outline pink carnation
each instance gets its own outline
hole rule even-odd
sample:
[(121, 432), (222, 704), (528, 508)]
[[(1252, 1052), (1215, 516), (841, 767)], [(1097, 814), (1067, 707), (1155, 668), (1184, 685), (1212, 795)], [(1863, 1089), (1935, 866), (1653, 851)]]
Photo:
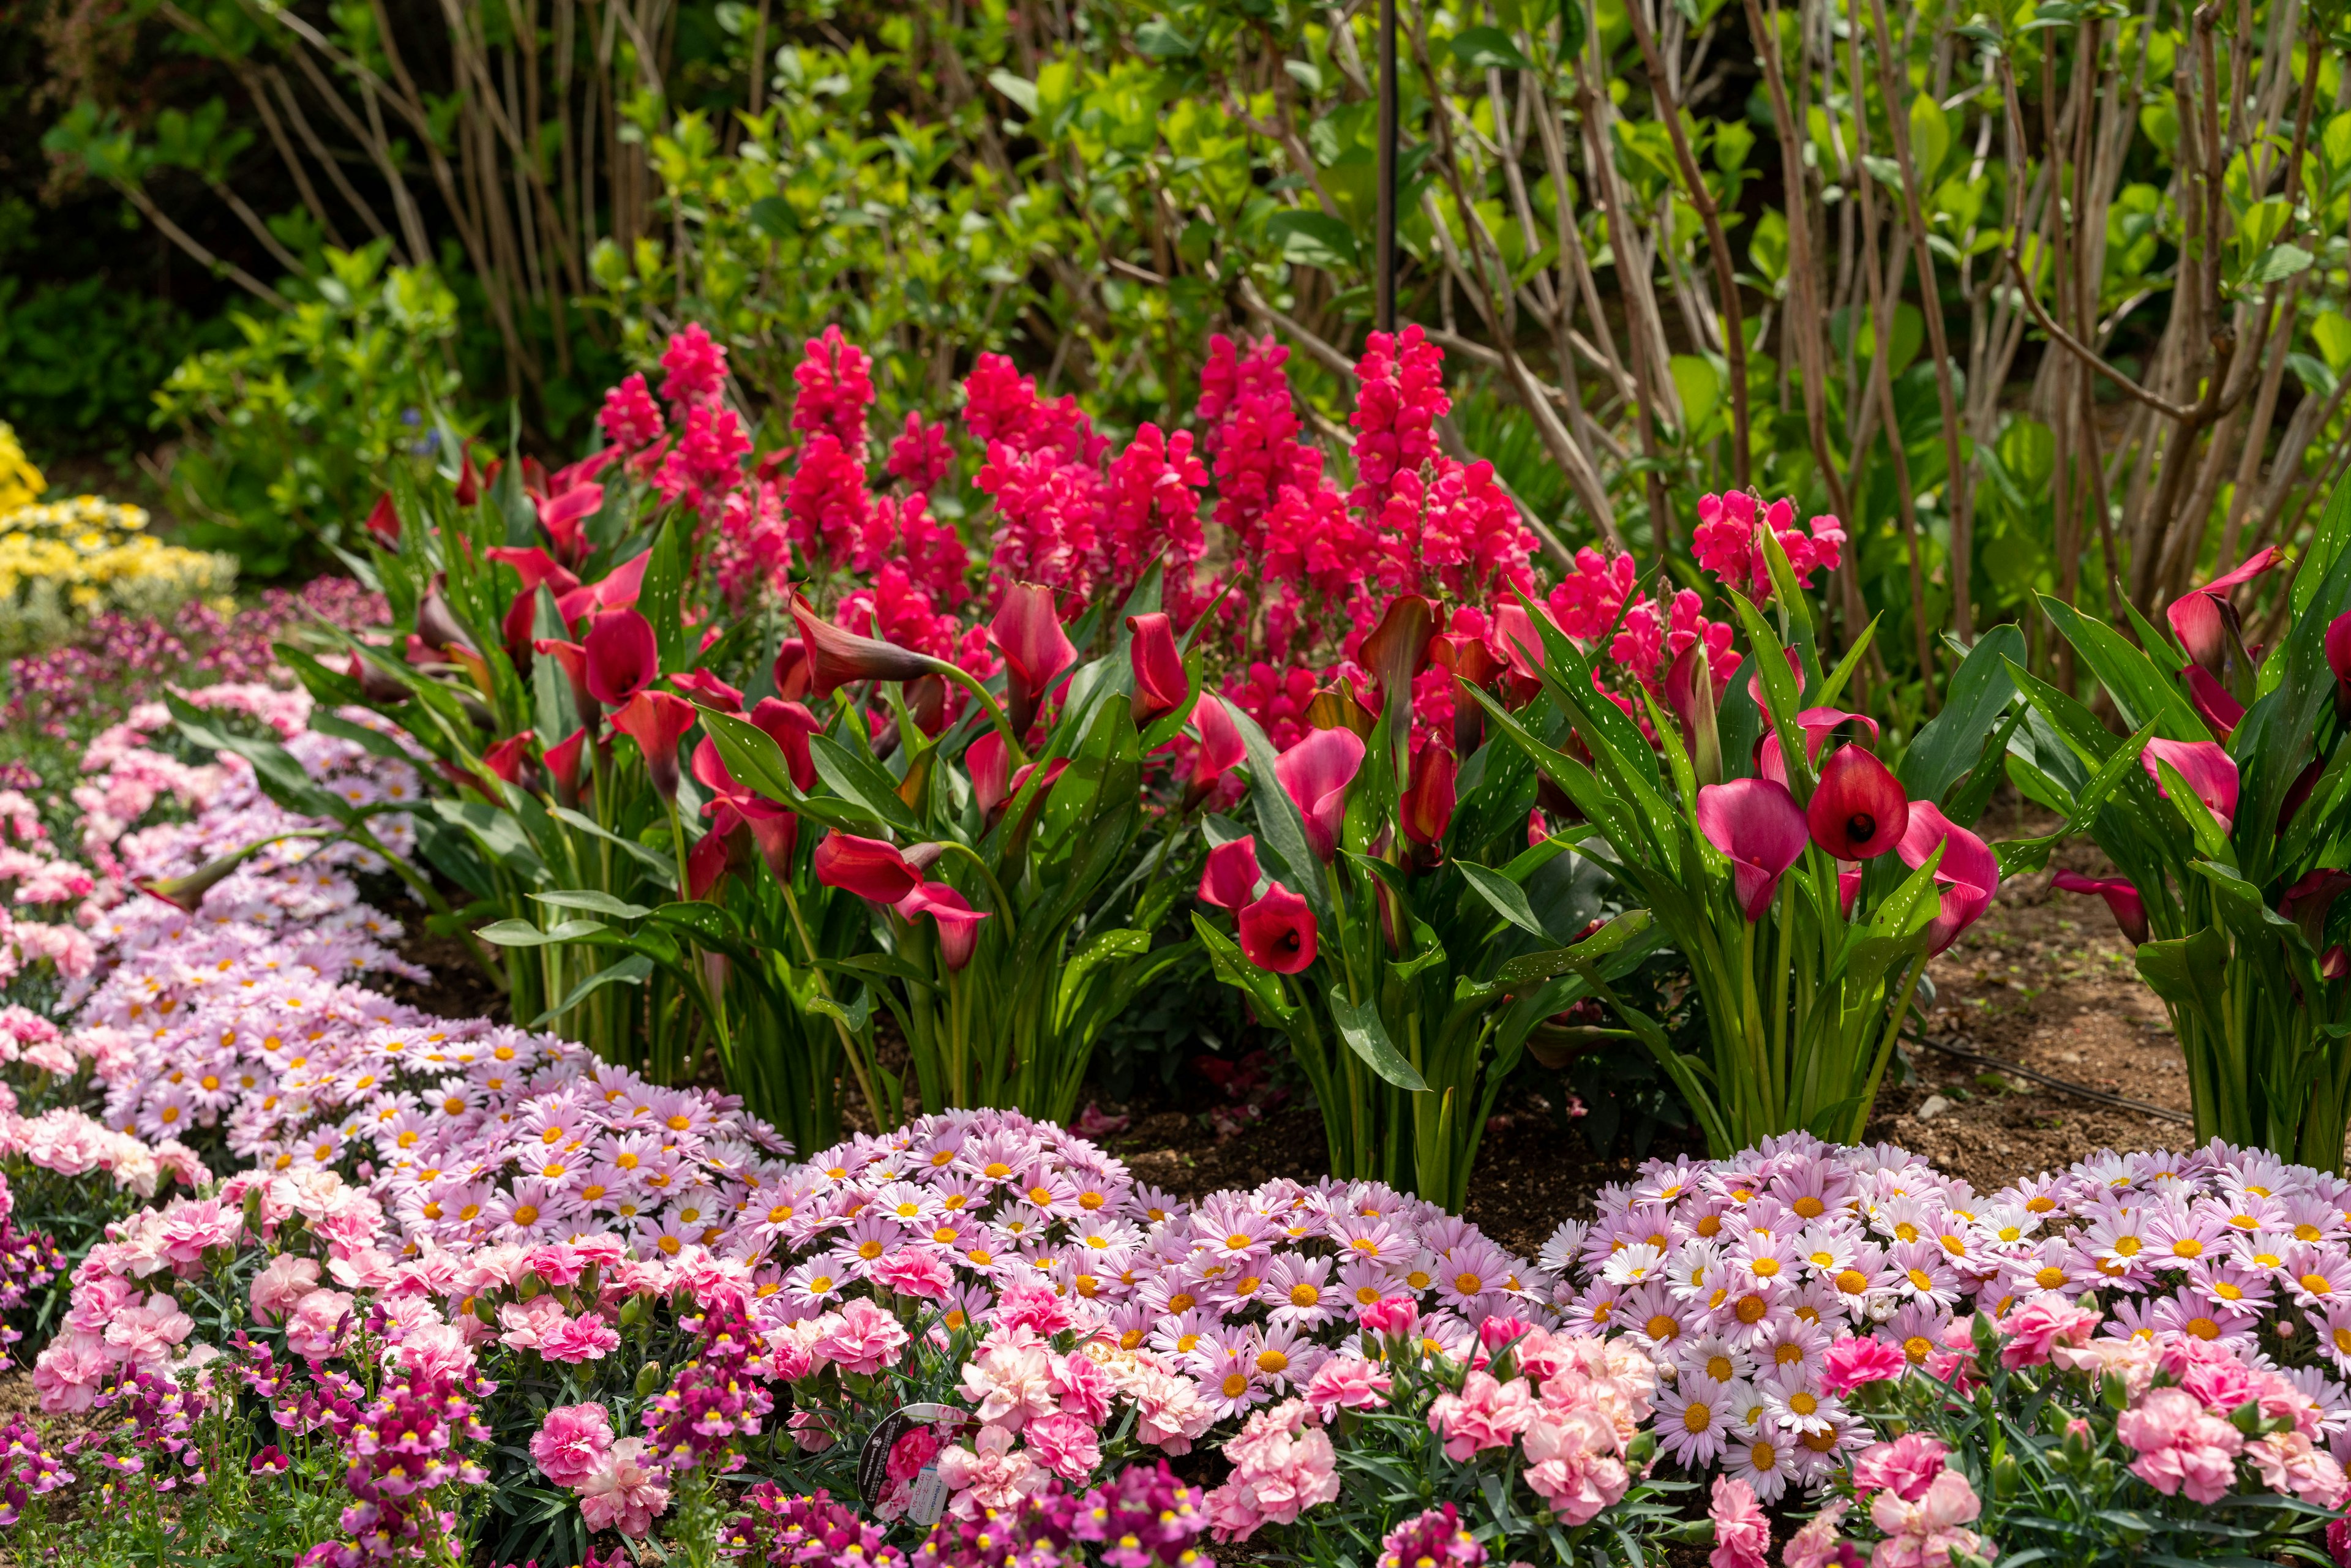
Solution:
[(2235, 1457), (2244, 1449), (2243, 1436), (2234, 1425), (2207, 1409), (2193, 1395), (2179, 1387), (2154, 1388), (2116, 1419), (2116, 1434), (2139, 1456), (2128, 1468), (2166, 1497), (2184, 1492), (2193, 1501), (2209, 1505), (2228, 1493), (2233, 1482)]
[(1875, 1338), (1860, 1337), (1840, 1340), (1831, 1345), (1824, 1356), (1823, 1380), (1832, 1392), (1843, 1397), (1863, 1385), (1898, 1378), (1909, 1364), (1901, 1348)]
[(645, 1535), (653, 1519), (667, 1509), (669, 1495), (657, 1468), (651, 1462), (645, 1439), (631, 1437), (614, 1442), (591, 1471), (580, 1482), (581, 1516), (590, 1530), (615, 1529), (632, 1539)]
[(1316, 1370), (1304, 1396), (1320, 1418), (1327, 1420), (1340, 1409), (1366, 1409), (1384, 1406), (1393, 1386), (1391, 1378), (1376, 1364), (1357, 1355), (1329, 1357)]
[(1483, 1371), (1469, 1372), (1459, 1394), (1440, 1394), (1431, 1404), (1427, 1418), (1430, 1429), (1445, 1438), (1445, 1453), (1457, 1462), (1465, 1461), (1479, 1450), (1510, 1447), (1534, 1419), (1534, 1402), (1529, 1385), (1516, 1378), (1503, 1385)]
[(1714, 1545), (1708, 1560), (1711, 1568), (1765, 1568), (1771, 1542), (1771, 1529), (1751, 1487), (1745, 1480), (1718, 1476), (1713, 1482), (1710, 1517), (1714, 1525)]
[(1997, 1326), (2007, 1338), (2001, 1350), (2002, 1364), (2011, 1370), (2045, 1364), (2055, 1345), (2079, 1346), (2087, 1343), (2102, 1315), (2055, 1292), (2042, 1292), (2012, 1310)]
[(542, 1472), (556, 1485), (578, 1489), (604, 1463), (614, 1440), (607, 1412), (602, 1406), (588, 1402), (552, 1408), (529, 1443), (531, 1456)]
[(1890, 1491), (1906, 1500), (1916, 1501), (1925, 1495), (1930, 1484), (1946, 1468), (1949, 1450), (1940, 1441), (1925, 1434), (1912, 1431), (1890, 1442), (1879, 1443), (1864, 1451), (1853, 1463), (1853, 1477), (1856, 1489), (1862, 1492)]
[(814, 1351), (850, 1372), (870, 1375), (894, 1363), (911, 1337), (893, 1315), (869, 1300), (859, 1299), (845, 1303), (827, 1333), (813, 1345)]

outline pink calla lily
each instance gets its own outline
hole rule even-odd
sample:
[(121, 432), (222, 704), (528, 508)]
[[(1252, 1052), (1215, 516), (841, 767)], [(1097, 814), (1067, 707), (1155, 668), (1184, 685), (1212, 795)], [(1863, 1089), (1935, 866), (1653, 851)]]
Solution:
[(1152, 612), (1128, 618), (1131, 664), (1135, 685), (1132, 716), (1139, 727), (1180, 707), (1189, 695), (1189, 681), (1169, 615), (1163, 612)]
[(2245, 710), (2242, 705), (2200, 664), (2190, 664), (2182, 674), (2189, 703), (2209, 728), (2224, 742), (2232, 735)]
[(1315, 730), (1276, 759), (1276, 779), (1303, 817), (1310, 846), (1319, 860), (1327, 862), (1333, 858), (1344, 816), (1346, 789), (1359, 770), (1365, 756), (1364, 741), (1348, 729)]
[(1317, 955), (1317, 920), (1306, 900), (1277, 882), (1259, 898), (1238, 912), (1237, 925), (1239, 945), (1249, 962), (1270, 972), (1288, 975), (1300, 973), (1312, 964)]
[(1907, 828), (1911, 804), (1901, 785), (1876, 757), (1858, 746), (1844, 746), (1831, 753), (1820, 771), (1820, 779), (1806, 811), (1813, 840), (1835, 859), (1845, 861), (1869, 860), (1894, 848)]
[(657, 792), (666, 800), (674, 800), (679, 780), (675, 753), (681, 739), (699, 718), (699, 710), (691, 703), (668, 692), (641, 691), (611, 716), (614, 728), (636, 741), (646, 760), (649, 776)]
[(643, 615), (631, 609), (609, 612), (598, 618), (585, 639), (585, 683), (591, 696), (601, 705), (614, 708), (629, 702), (660, 675), (660, 655), (653, 628)]
[(1796, 716), (1798, 726), (1804, 734), (1807, 759), (1817, 763), (1824, 744), (1841, 725), (1851, 723), (1865, 727), (1870, 744), (1875, 745), (1880, 737), (1880, 727), (1876, 720), (1867, 716), (1828, 706), (1817, 706), (1802, 710)]
[(1399, 803), (1401, 822), (1405, 837), (1415, 843), (1431, 847), (1442, 842), (1457, 804), (1457, 764), (1453, 756), (1434, 735), (1422, 742), (1411, 759), (1408, 787)]
[(2182, 742), (2158, 737), (2149, 739), (2139, 760), (2163, 798), (2171, 799), (2158, 765), (2168, 765), (2189, 787), (2216, 820), (2224, 834), (2231, 831), (2239, 797), (2240, 780), (2238, 766), (2220, 745), (2210, 742)]
[(1186, 813), (1196, 809), (1213, 792), (1226, 772), (1239, 763), (1247, 754), (1244, 740), (1223, 698), (1206, 692), (1194, 707), (1190, 720), (1199, 740), (1183, 804)]
[(1208, 852), (1197, 893), (1200, 901), (1238, 914), (1241, 909), (1256, 901), (1262, 873), (1256, 856), (1254, 835), (1237, 839), (1213, 848)]
[(979, 924), (989, 916), (987, 912), (974, 911), (963, 894), (950, 884), (940, 882), (924, 882), (893, 906), (899, 915), (911, 923), (925, 914), (931, 916), (937, 929), (942, 958), (950, 972), (958, 972), (967, 966), (976, 953)]
[(1039, 704), (1060, 677), (1077, 663), (1077, 653), (1059, 622), (1051, 589), (1040, 584), (1016, 583), (1008, 585), (989, 627), (991, 638), (1006, 664), (1008, 714), (1016, 735), (1027, 734)]
[(1942, 952), (1986, 911), (2000, 884), (1997, 858), (1982, 839), (1949, 821), (1933, 802), (1919, 800), (1909, 803), (1908, 824), (1896, 849), (1903, 862), (1915, 871), (1939, 847), (1944, 851), (1933, 876), (1941, 888), (1940, 911), (1928, 928), (1930, 955)]
[(1698, 789), (1696, 821), (1706, 841), (1732, 862), (1735, 895), (1748, 922), (1759, 921), (1769, 906), (1783, 874), (1802, 855), (1810, 839), (1804, 813), (1785, 787), (1765, 779), (1750, 778)]
[(833, 831), (818, 842), (812, 855), (812, 868), (820, 884), (841, 889), (874, 903), (895, 905), (922, 885), (921, 874), (893, 844)]
[(2148, 940), (2149, 927), (2143, 899), (2135, 885), (2122, 878), (2092, 878), (2066, 870), (2060, 870), (2052, 877), (2052, 886), (2058, 890), (2098, 896), (2106, 903), (2124, 936), (2136, 946)]

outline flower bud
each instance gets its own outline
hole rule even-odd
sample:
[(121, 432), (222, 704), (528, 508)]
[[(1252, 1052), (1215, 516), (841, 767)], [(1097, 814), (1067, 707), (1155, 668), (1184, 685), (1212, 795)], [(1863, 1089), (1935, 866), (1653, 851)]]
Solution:
[(640, 1368), (634, 1382), (634, 1393), (639, 1399), (648, 1398), (663, 1383), (663, 1366), (659, 1361), (649, 1361)]

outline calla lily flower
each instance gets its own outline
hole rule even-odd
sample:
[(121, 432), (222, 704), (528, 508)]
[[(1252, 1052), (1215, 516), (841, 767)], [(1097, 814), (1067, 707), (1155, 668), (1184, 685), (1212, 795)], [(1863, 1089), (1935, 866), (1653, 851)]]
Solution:
[(1189, 695), (1189, 681), (1176, 641), (1171, 618), (1164, 612), (1152, 612), (1127, 618), (1126, 624), (1131, 635), (1130, 654), (1135, 686), (1133, 706), (1134, 722), (1140, 727), (1180, 707)]
[(543, 584), (559, 597), (580, 586), (578, 578), (569, 570), (553, 559), (545, 549), (538, 547), (519, 548), (500, 546), (488, 548), (485, 553), (489, 559), (507, 565), (517, 571), (526, 593), (532, 593)]
[(818, 842), (812, 855), (812, 868), (820, 884), (841, 889), (874, 903), (895, 905), (922, 884), (920, 873), (893, 844), (833, 831)]
[(1348, 729), (1317, 729), (1276, 759), (1276, 779), (1304, 818), (1306, 834), (1314, 854), (1325, 863), (1332, 859), (1344, 817), (1346, 789), (1361, 768), (1366, 751), (1364, 741)]
[(1695, 638), (1672, 662), (1665, 685), (1666, 700), (1681, 730), (1696, 778), (1701, 785), (1720, 783), (1723, 772), (1712, 675), (1703, 641)]
[(532, 645), (538, 655), (555, 657), (565, 674), (571, 689), (576, 707), (583, 720), (592, 726), (601, 707), (589, 688), (587, 678), (587, 657), (585, 649), (579, 643), (559, 639), (537, 639)]
[(666, 692), (641, 690), (611, 716), (614, 728), (636, 741), (645, 758), (650, 780), (664, 800), (674, 800), (679, 780), (676, 756), (679, 742), (699, 718), (699, 710), (687, 700)]
[(2091, 878), (2068, 870), (2060, 870), (2052, 877), (2052, 886), (2059, 890), (2098, 896), (2105, 902), (2126, 937), (2136, 946), (2148, 939), (2149, 926), (2143, 899), (2135, 885), (2122, 878)]
[(2300, 925), (2314, 947), (2320, 940), (2334, 904), (2343, 892), (2351, 888), (2351, 873), (2331, 868), (2319, 868), (2307, 873), (2286, 890), (2279, 904), (2279, 915)]
[(2209, 728), (2225, 743), (2241, 720), (2245, 710), (2242, 705), (2200, 664), (2190, 664), (2182, 674), (2189, 703)]
[(1495, 617), (1496, 633), (1511, 671), (1526, 681), (1539, 681), (1539, 674), (1547, 664), (1547, 648), (1525, 607), (1514, 602), (1499, 606)]
[(1942, 887), (1939, 914), (1928, 927), (1929, 955), (1941, 953), (1987, 910), (1999, 884), (1998, 861), (1988, 845), (1975, 834), (1949, 821), (1931, 801), (1920, 800), (1909, 803), (1908, 824), (1896, 849), (1902, 861), (1914, 870), (1924, 863), (1939, 845), (1943, 852), (1933, 878)]
[(349, 676), (359, 683), (363, 695), (371, 702), (395, 705), (405, 702), (410, 695), (409, 689), (395, 679), (379, 670), (372, 662), (355, 652), (351, 656), (346, 672)]
[(2325, 640), (2325, 656), (2330, 669), (2336, 678), (2335, 705), (2338, 718), (2351, 714), (2351, 612), (2346, 612), (2330, 622)]
[(633, 609), (608, 612), (596, 619), (584, 643), (584, 681), (591, 696), (604, 706), (616, 707), (632, 701), (660, 675), (660, 656), (655, 632), (650, 622)]
[(1758, 921), (1769, 907), (1782, 874), (1802, 856), (1808, 841), (1805, 815), (1785, 787), (1761, 779), (1745, 779), (1701, 788), (1698, 792), (1697, 822), (1706, 840), (1732, 862), (1735, 894), (1747, 921)]
[(1013, 791), (1010, 782), (1010, 758), (1000, 732), (990, 727), (977, 737), (964, 753), (964, 762), (973, 788), (975, 800), (984, 819), (992, 819)]
[(1240, 837), (1209, 850), (1196, 895), (1201, 902), (1236, 913), (1256, 901), (1262, 873), (1256, 856), (1254, 835)]
[(532, 731), (525, 730), (505, 739), (489, 747), (483, 755), (484, 765), (495, 777), (508, 783), (520, 785), (524, 770), (529, 760), (529, 749), (535, 738)]
[(365, 526), (386, 549), (396, 549), (402, 533), (402, 522), (390, 492), (382, 492), (365, 519)]
[(705, 900), (726, 872), (730, 859), (728, 838), (743, 828), (743, 820), (731, 805), (716, 801), (713, 826), (690, 850), (687, 856), (687, 894), (692, 900)]
[(990, 635), (1005, 664), (1007, 678), (1007, 711), (1015, 735), (1025, 736), (1033, 721), (1037, 706), (1057, 679), (1077, 663), (1077, 653), (1058, 621), (1051, 589), (1040, 584), (1014, 583), (1008, 586), (990, 625)]
[(742, 711), (742, 693), (708, 670), (697, 670), (671, 677), (672, 686), (701, 706), (731, 715), (740, 715)]
[(950, 972), (959, 971), (968, 965), (976, 952), (979, 923), (988, 917), (987, 913), (974, 911), (963, 894), (950, 884), (939, 882), (925, 882), (894, 906), (900, 916), (911, 923), (925, 913), (935, 920), (943, 960)]
[(842, 686), (864, 680), (911, 681), (932, 673), (932, 662), (925, 655), (883, 641), (860, 636), (818, 618), (803, 600), (795, 598), (790, 610), (800, 630), (809, 659), (809, 692), (821, 699)]
[(2166, 609), (2167, 620), (2192, 660), (2213, 674), (2220, 674), (2236, 631), (2237, 612), (2230, 597), (2234, 589), (2273, 569), (2282, 555), (2278, 547), (2269, 547), (2248, 558), (2232, 570), (2176, 599)]
[[(1765, 697), (1759, 668), (1749, 674), (1748, 692), (1759, 712), (1764, 714), (1768, 724), (1770, 711)], [(1803, 677), (1801, 657), (1794, 648), (1783, 648), (1782, 653), (1788, 666), (1801, 691)]]
[(584, 726), (559, 743), (546, 748), (543, 758), (559, 803), (568, 806), (575, 805), (580, 794), (581, 768), (584, 748), (590, 736)]
[(415, 633), (434, 653), (445, 655), (454, 648), (478, 656), (478, 650), (450, 608), (445, 598), (445, 574), (435, 573), (418, 608), (415, 622)]
[(1453, 755), (1433, 736), (1424, 741), (1412, 758), (1407, 789), (1399, 803), (1402, 829), (1409, 841), (1427, 847), (1442, 843), (1457, 802), (1456, 780), (1458, 770)]
[(1829, 754), (1806, 812), (1813, 840), (1835, 859), (1849, 861), (1869, 860), (1894, 848), (1906, 830), (1912, 806), (1900, 784), (1877, 758), (1861, 747), (1848, 745)]
[(1840, 915), (1849, 918), (1864, 879), (1864, 869), (1858, 864), (1840, 863), (1837, 872), (1837, 881)]
[(572, 486), (555, 496), (538, 497), (535, 502), (539, 522), (553, 544), (558, 557), (568, 562), (576, 563), (588, 554), (588, 543), (582, 532), (582, 524), (601, 507), (605, 491), (601, 484), (590, 483)]
[(534, 591), (526, 589), (514, 596), (500, 624), (503, 644), (517, 673), (528, 680), (532, 667), (533, 640), (536, 603)]
[(2231, 831), (2239, 797), (2240, 780), (2237, 764), (2220, 745), (2210, 742), (2179, 742), (2157, 737), (2148, 740), (2139, 760), (2163, 798), (2171, 799), (2158, 764), (2168, 765), (2181, 778), (2212, 814), (2224, 834)]
[(1865, 715), (1852, 713), (1831, 706), (1818, 706), (1802, 710), (1796, 716), (1798, 726), (1804, 735), (1807, 760), (1817, 762), (1824, 745), (1839, 726), (1851, 722), (1865, 727), (1869, 743), (1873, 745), (1879, 739), (1880, 727), (1876, 720)]
[(778, 696), (788, 701), (797, 701), (808, 695), (813, 674), (805, 642), (799, 638), (789, 638), (781, 642), (772, 665), (771, 674)]
[(783, 753), (793, 787), (805, 794), (814, 787), (817, 778), (810, 744), (810, 737), (822, 732), (823, 725), (803, 704), (768, 696), (757, 703), (747, 716), (751, 723), (769, 736)]
[(1245, 758), (1245, 742), (1223, 698), (1213, 693), (1205, 693), (1193, 709), (1190, 720), (1199, 740), (1182, 807), (1186, 814), (1196, 809), (1213, 792), (1223, 775)]
[(1238, 940), (1247, 959), (1257, 967), (1280, 975), (1298, 974), (1311, 965), (1317, 956), (1317, 921), (1306, 900), (1277, 882), (1260, 897), (1239, 911), (1237, 917)]
[(789, 883), (791, 875), (791, 862), (797, 845), (798, 817), (790, 811), (775, 809), (771, 814), (757, 812), (747, 813), (747, 819), (757, 847), (778, 883)]

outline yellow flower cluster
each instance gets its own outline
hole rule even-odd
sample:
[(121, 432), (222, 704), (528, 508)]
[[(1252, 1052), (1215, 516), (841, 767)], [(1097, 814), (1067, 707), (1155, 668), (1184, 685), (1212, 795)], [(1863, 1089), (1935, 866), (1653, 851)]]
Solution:
[(47, 480), (39, 469), (26, 456), (13, 428), (5, 422), (0, 422), (0, 513), (6, 513), (35, 502), (47, 488)]
[(235, 558), (167, 545), (145, 532), (149, 519), (145, 510), (90, 495), (53, 503), (19, 505), (0, 513), (0, 656), (11, 656), (66, 640), (87, 617), (108, 610), (132, 616), (166, 616), (190, 599), (225, 595), (234, 586)]

